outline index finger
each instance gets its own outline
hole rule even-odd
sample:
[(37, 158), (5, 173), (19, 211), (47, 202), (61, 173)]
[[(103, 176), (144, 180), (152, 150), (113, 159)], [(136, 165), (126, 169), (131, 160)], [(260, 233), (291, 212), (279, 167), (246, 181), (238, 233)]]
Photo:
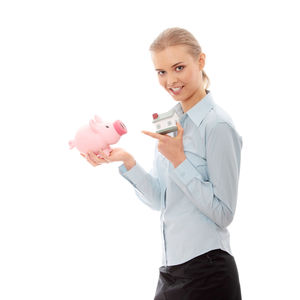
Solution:
[(147, 131), (144, 131), (143, 129), (142, 133), (143, 133), (159, 140), (161, 140), (165, 138), (164, 136), (160, 134)]

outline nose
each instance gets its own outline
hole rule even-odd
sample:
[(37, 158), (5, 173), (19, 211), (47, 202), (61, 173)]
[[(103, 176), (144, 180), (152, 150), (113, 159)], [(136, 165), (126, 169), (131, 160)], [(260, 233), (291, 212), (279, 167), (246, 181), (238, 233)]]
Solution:
[(167, 85), (170, 86), (175, 85), (173, 84), (177, 83), (177, 79), (173, 76), (169, 75), (167, 79)]
[(115, 129), (120, 136), (126, 133), (127, 133), (127, 129), (124, 123), (119, 120), (118, 120), (114, 122), (113, 125)]

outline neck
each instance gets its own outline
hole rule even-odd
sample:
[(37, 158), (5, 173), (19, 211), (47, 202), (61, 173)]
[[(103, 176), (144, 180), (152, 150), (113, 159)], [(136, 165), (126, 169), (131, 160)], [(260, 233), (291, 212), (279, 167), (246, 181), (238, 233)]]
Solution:
[(196, 104), (200, 101), (206, 96), (206, 92), (205, 89), (199, 89), (189, 98), (181, 102), (182, 109), (184, 113), (188, 111), (190, 109)]

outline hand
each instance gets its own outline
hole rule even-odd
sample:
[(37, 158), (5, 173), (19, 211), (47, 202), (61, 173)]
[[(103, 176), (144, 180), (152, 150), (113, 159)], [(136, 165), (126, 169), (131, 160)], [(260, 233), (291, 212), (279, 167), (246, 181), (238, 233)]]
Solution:
[(186, 159), (185, 152), (184, 154), (183, 139), (183, 132), (184, 130), (181, 125), (180, 122), (177, 122), (177, 136), (175, 137), (171, 137), (167, 135), (164, 135), (147, 131), (142, 131), (143, 133), (159, 140), (158, 147), (158, 151), (161, 153), (173, 164), (174, 168), (175, 168), (182, 162)]
[(101, 150), (99, 150), (99, 153), (103, 158), (98, 157), (95, 153), (91, 152), (90, 152), (85, 155), (86, 154), (80, 153), (80, 154), (87, 159), (87, 160), (91, 165), (96, 166), (100, 165), (104, 163), (108, 163), (116, 161), (123, 161), (127, 158), (128, 154), (126, 151), (121, 148), (113, 148), (111, 152), (109, 156), (108, 156)]

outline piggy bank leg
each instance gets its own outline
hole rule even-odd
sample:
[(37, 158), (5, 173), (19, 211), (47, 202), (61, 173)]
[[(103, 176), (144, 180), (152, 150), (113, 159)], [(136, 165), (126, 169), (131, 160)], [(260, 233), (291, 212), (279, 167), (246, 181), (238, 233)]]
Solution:
[[(114, 149), (112, 149), (109, 147), (102, 150), (108, 157), (110, 154), (110, 152)], [(103, 158), (100, 153), (97, 153), (97, 155), (99, 158)]]
[(103, 152), (108, 156), (111, 154), (109, 153), (113, 150), (110, 148), (106, 148), (108, 149), (104, 149)]

